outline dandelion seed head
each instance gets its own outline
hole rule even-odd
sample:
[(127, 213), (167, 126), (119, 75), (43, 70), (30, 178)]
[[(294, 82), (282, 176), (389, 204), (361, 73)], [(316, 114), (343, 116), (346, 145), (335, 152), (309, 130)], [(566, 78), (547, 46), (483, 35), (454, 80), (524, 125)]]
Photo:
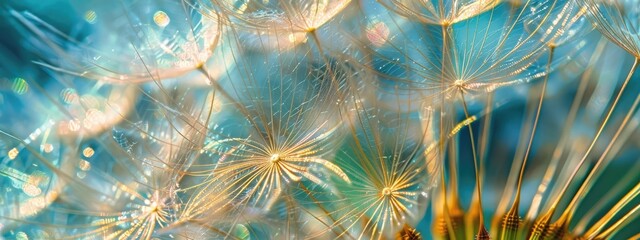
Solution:
[[(141, 82), (182, 76), (200, 67), (213, 55), (213, 51), (220, 39), (221, 28), (216, 15), (194, 9), (196, 5), (168, 0), (154, 1), (143, 0), (130, 2), (116, 6), (105, 7), (100, 3), (92, 2), (91, 8), (85, 12), (85, 20), (92, 25), (92, 30), (87, 37), (68, 36), (62, 31), (29, 14), (15, 13), (22, 23), (29, 25), (32, 24), (47, 25), (40, 29), (30, 29), (47, 44), (39, 44), (43, 51), (54, 52), (43, 65), (64, 73), (107, 82)], [(109, 21), (96, 21), (98, 17)], [(119, 32), (114, 36), (113, 32)]]
[(453, 84), (456, 87), (460, 89), (464, 89), (465, 87), (465, 81), (460, 79), (456, 80), (455, 80)]
[(351, 184), (335, 184), (339, 193), (344, 195), (345, 203), (353, 213), (351, 218), (364, 222), (361, 231), (377, 230), (373, 238), (394, 236), (405, 224), (416, 224), (422, 214), (416, 214), (426, 207), (427, 198), (422, 193), (431, 188), (429, 184), (431, 176), (427, 176), (424, 164), (424, 155), (413, 155), (413, 151), (423, 151), (427, 148), (420, 143), (424, 133), (407, 132), (405, 126), (420, 125), (420, 121), (407, 120), (410, 118), (398, 118), (398, 113), (389, 113), (384, 110), (368, 109), (359, 109), (359, 118), (375, 116), (380, 121), (357, 124), (356, 133), (348, 138), (342, 146), (336, 157), (336, 163), (344, 168), (345, 173), (352, 179)]

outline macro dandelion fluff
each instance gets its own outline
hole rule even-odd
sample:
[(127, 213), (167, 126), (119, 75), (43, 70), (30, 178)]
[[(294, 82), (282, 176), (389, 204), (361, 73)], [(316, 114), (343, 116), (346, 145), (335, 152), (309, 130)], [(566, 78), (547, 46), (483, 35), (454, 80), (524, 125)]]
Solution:
[(28, 1), (0, 3), (0, 29), (7, 32), (0, 40), (0, 237), (6, 239), (522, 239), (638, 239), (640, 219), (640, 165), (637, 160), (640, 98), (636, 70), (638, 63), (638, 5), (636, 0), (476, 0), (357, 0), (253, 1), (217, 0), (122, 0), (111, 2), (54, 0), (44, 3)]
[[(304, 62), (304, 56), (292, 56), (283, 55), (263, 60), (274, 64), (265, 66), (265, 76), (245, 75), (248, 66), (255, 66), (250, 62), (239, 64), (236, 74), (231, 74), (228, 79), (219, 80), (223, 90), (231, 97), (229, 105), (238, 107), (222, 113), (224, 117), (222, 121), (212, 121), (211, 129), (203, 150), (219, 156), (217, 162), (207, 165), (193, 167), (198, 174), (205, 174), (205, 178), (201, 192), (197, 193), (196, 197), (208, 196), (216, 197), (220, 188), (227, 192), (237, 209), (248, 211), (267, 211), (287, 190), (287, 186), (305, 180), (317, 185), (326, 185), (326, 174), (334, 174), (348, 182), (348, 178), (342, 170), (330, 160), (331, 152), (341, 139), (342, 121), (340, 117), (340, 101), (344, 86), (336, 86), (328, 69), (336, 66)], [(348, 78), (348, 74), (341, 74), (337, 77)], [(347, 79), (338, 79), (344, 83)], [(334, 73), (340, 70), (334, 69)]]
[[(29, 12), (15, 12), (11, 13), (27, 30), (33, 32), (34, 37), (38, 42), (34, 44), (45, 58), (40, 64), (61, 72), (103, 81), (127, 83), (157, 80), (180, 76), (201, 67), (213, 54), (220, 40), (222, 29), (215, 13), (207, 13), (206, 17), (189, 3), (181, 1), (120, 1), (112, 7), (98, 2), (86, 2), (76, 5), (79, 11), (84, 13), (85, 27), (89, 33), (84, 36), (68, 36)], [(111, 34), (115, 32), (121, 33), (116, 36)]]
[[(537, 97), (531, 98), (529, 110), (525, 112), (525, 116), (515, 153), (494, 145), (493, 141), (509, 141), (507, 136), (515, 134), (500, 130), (489, 132), (484, 129), (492, 124), (514, 124), (508, 116), (497, 118), (486, 114), (487, 122), (478, 124), (483, 128), (479, 137), (479, 149), (490, 147), (478, 156), (487, 160), (481, 161), (485, 166), (479, 178), (466, 180), (456, 165), (448, 165), (448, 175), (455, 178), (446, 185), (449, 192), (437, 197), (451, 208), (445, 216), (446, 222), (433, 222), (434, 235), (442, 237), (469, 238), (476, 230), (478, 209), (474, 204), (476, 196), (463, 202), (470, 204), (467, 209), (457, 201), (464, 193), (460, 189), (464, 181), (483, 181), (485, 190), (496, 188), (497, 196), (484, 199), (483, 206), (493, 212), (492, 222), (488, 232), (491, 238), (504, 239), (614, 239), (611, 233), (635, 233), (631, 226), (637, 215), (629, 196), (635, 196), (634, 181), (623, 177), (620, 188), (608, 189), (605, 166), (616, 161), (625, 161), (625, 156), (619, 153), (625, 149), (633, 149), (634, 142), (626, 141), (624, 136), (636, 131), (631, 120), (636, 111), (620, 111), (614, 117), (620, 125), (608, 126), (609, 134), (598, 136), (606, 121), (600, 120), (609, 116), (609, 109), (617, 97), (615, 93), (608, 95), (609, 104), (597, 111), (583, 106), (601, 95), (589, 96), (587, 86), (594, 84), (599, 88), (609, 88), (619, 83), (599, 83), (591, 74), (601, 70), (595, 63), (605, 49), (602, 44), (595, 52), (588, 69), (581, 76), (577, 93), (570, 98), (546, 96), (541, 112)], [(545, 114), (562, 114), (568, 117), (559, 119), (559, 123), (550, 126), (546, 122), (554, 118), (544, 118)], [(588, 236), (583, 236), (585, 227), (574, 229), (575, 224), (585, 225), (588, 221), (593, 225)], [(591, 206), (585, 202), (600, 202), (599, 210), (587, 211)], [(605, 135), (609, 139), (600, 143), (596, 149), (590, 146), (592, 141), (600, 140)], [(471, 157), (467, 153), (459, 152), (456, 162), (463, 161), (463, 156)], [(596, 211), (601, 215), (608, 211), (606, 220), (594, 216)], [(559, 128), (563, 134), (544, 134)], [(592, 199), (585, 198), (586, 189), (590, 189)], [(534, 167), (525, 163), (527, 153)], [(542, 126), (529, 133), (536, 122)], [(595, 191), (606, 196), (601, 202)], [(515, 210), (507, 210), (509, 206), (516, 206)], [(585, 124), (590, 126), (588, 131), (584, 131)], [(621, 129), (631, 130), (626, 134)], [(590, 214), (575, 214), (582, 211)], [(595, 186), (601, 186), (601, 190), (596, 190)], [(506, 154), (513, 154), (513, 160)], [(484, 141), (492, 141), (488, 146)], [(514, 185), (523, 192), (516, 191)], [(561, 105), (562, 100), (568, 102)], [(521, 199), (517, 194), (523, 194)]]
[[(466, 97), (481, 96), (500, 87), (528, 82), (544, 74), (544, 68), (537, 65), (538, 60), (546, 50), (546, 44), (536, 35), (548, 29), (541, 29), (547, 21), (558, 21), (552, 18), (561, 18), (572, 11), (554, 11), (564, 4), (570, 4), (570, 1), (552, 1), (536, 2), (538, 10), (530, 11), (534, 3), (527, 1), (521, 6), (515, 7), (505, 3), (498, 4), (492, 3), (491, 7), (479, 12), (477, 17), (463, 19), (455, 22), (429, 21), (418, 18), (408, 18), (410, 22), (404, 21), (402, 26), (395, 26), (394, 18), (384, 23), (388, 27), (397, 30), (397, 36), (389, 35), (386, 45), (372, 49), (380, 56), (373, 60), (376, 65), (400, 65), (396, 68), (408, 70), (406, 78), (385, 77), (391, 84), (395, 84), (408, 91), (423, 91), (424, 98), (433, 98), (432, 102), (442, 97), (452, 99), (459, 98), (459, 91), (463, 92)], [(393, 51), (401, 51), (400, 57), (386, 58), (387, 54)], [(561, 31), (550, 29), (552, 36), (547, 38), (555, 38)], [(459, 8), (441, 8), (440, 10), (454, 11)], [(477, 1), (473, 4), (489, 3), (491, 1)], [(535, 25), (531, 26), (532, 19), (536, 19)], [(571, 26), (574, 21), (570, 21), (565, 25)], [(557, 16), (551, 16), (553, 12), (559, 12)], [(446, 100), (439, 99), (442, 105)], [(527, 26), (530, 31), (523, 31)], [(402, 17), (408, 16), (399, 12)]]
[[(180, 183), (187, 166), (198, 157), (202, 146), (202, 140), (198, 141), (199, 136), (204, 136), (202, 121), (209, 120), (212, 101), (205, 101), (195, 104), (189, 99), (175, 105), (174, 100), (187, 93), (191, 96), (202, 96), (206, 98), (207, 94), (176, 88), (172, 91), (150, 88), (138, 105), (138, 111), (120, 116), (121, 123), (110, 127), (110, 131), (84, 136), (68, 156), (72, 167), (54, 168), (57, 177), (63, 178), (66, 184), (64, 189), (56, 190), (63, 193), (63, 197), (57, 203), (29, 221), (20, 222), (17, 218), (10, 221), (21, 223), (17, 230), (28, 236), (44, 236), (48, 238), (76, 239), (81, 238), (119, 238), (148, 239), (159, 236), (178, 236), (184, 233), (172, 229), (188, 226), (191, 216), (186, 211), (181, 199)], [(66, 216), (60, 219), (52, 216)], [(71, 199), (65, 196), (78, 196)], [(174, 111), (167, 111), (166, 106)]]
[[(403, 229), (413, 229), (422, 217), (428, 203), (429, 194), (435, 174), (427, 168), (435, 159), (427, 158), (427, 146), (432, 143), (424, 142), (433, 138), (433, 130), (420, 128), (420, 121), (430, 121), (429, 111), (423, 119), (415, 115), (404, 116), (392, 112), (386, 113), (357, 106), (359, 122), (352, 122), (351, 128), (352, 136), (347, 139), (336, 155), (336, 163), (344, 167), (347, 175), (352, 180), (350, 184), (337, 183), (336, 188), (340, 195), (345, 197), (336, 203), (336, 210), (330, 213), (338, 215), (336, 222), (345, 229), (338, 237), (349, 236), (357, 239), (366, 238), (392, 238), (400, 234)], [(376, 120), (368, 119), (373, 115), (377, 116)]]
[[(440, 6), (439, 11), (450, 11), (450, 14), (429, 12), (429, 18), (413, 18), (417, 21), (413, 25), (403, 21), (399, 27), (392, 17), (387, 23), (402, 34), (388, 38), (383, 46), (374, 46), (373, 71), (380, 69), (397, 69), (406, 74), (401, 78), (381, 72), (381, 92), (388, 91), (391, 99), (399, 93), (413, 93), (414, 98), (439, 109), (440, 140), (445, 141), (449, 132), (456, 131), (455, 113), (451, 103), (459, 100), (463, 108), (465, 118), (471, 119), (467, 101), (475, 95), (488, 96), (487, 101), (491, 102), (492, 92), (498, 88), (529, 82), (541, 76), (551, 74), (552, 51), (546, 68), (537, 66), (538, 58), (544, 54), (549, 42), (554, 41), (579, 19), (580, 15), (576, 15), (571, 11), (554, 11), (567, 5), (570, 10), (573, 3), (569, 1), (526, 2), (519, 7), (504, 3), (492, 5), (494, 3), (478, 1), (469, 4), (486, 4), (486, 7), (470, 7), (478, 11), (473, 18), (454, 12), (459, 8), (446, 5)], [(476, 145), (472, 127), (467, 124), (470, 135), (471, 144), (470, 151), (472, 156), (476, 175), (480, 174)], [(410, 17), (415, 15), (411, 8), (394, 8), (403, 4), (385, 4), (400, 15)], [(479, 215), (479, 231), (477, 237), (488, 237), (484, 225), (483, 216)], [(460, 212), (454, 200), (452, 214)], [(542, 29), (547, 21), (555, 23), (547, 29)], [(481, 187), (478, 179), (476, 194), (481, 195)], [(569, 19), (556, 28), (558, 19)], [(477, 200), (479, 211), (482, 212), (481, 200)], [(447, 219), (448, 212), (441, 212), (442, 218)], [(542, 40), (538, 36), (539, 32), (544, 32)], [(444, 143), (440, 147), (440, 152), (444, 152)], [(532, 19), (536, 19), (535, 24), (531, 29)], [(389, 59), (385, 56), (391, 53), (393, 57)], [(416, 49), (413, 51), (405, 51), (405, 49)], [(402, 53), (393, 55), (393, 51)], [(447, 222), (449, 228), (452, 223)]]

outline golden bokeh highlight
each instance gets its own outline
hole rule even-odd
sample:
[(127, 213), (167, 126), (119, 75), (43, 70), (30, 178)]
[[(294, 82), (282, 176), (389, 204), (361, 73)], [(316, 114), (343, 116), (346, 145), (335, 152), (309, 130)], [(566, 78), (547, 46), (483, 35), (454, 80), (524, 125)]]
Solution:
[(87, 147), (83, 149), (83, 153), (82, 151), (84, 157), (89, 158), (93, 156), (95, 152), (93, 148), (89, 147)]
[(84, 17), (85, 21), (86, 21), (91, 24), (93, 24), (95, 23), (97, 19), (97, 15), (95, 11), (91, 10), (89, 10), (85, 12)]
[(153, 20), (157, 26), (162, 27), (166, 27), (170, 22), (170, 17), (163, 11), (157, 11), (153, 16)]
[(16, 148), (11, 148), (13, 149), (9, 150), (8, 154), (7, 154), (10, 160), (14, 160), (17, 156), (19, 154), (19, 150)]

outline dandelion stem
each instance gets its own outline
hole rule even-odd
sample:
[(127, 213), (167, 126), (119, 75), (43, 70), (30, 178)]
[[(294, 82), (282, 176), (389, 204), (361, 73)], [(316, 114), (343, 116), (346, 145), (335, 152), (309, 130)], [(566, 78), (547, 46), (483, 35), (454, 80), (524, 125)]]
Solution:
[[(485, 112), (487, 113), (484, 118), (481, 136), (480, 135), (481, 140), (478, 154), (480, 163), (486, 160), (488, 149), (492, 119), (493, 114), (492, 113), (493, 107), (492, 103), (494, 98), (494, 92), (490, 92), (487, 97), (486, 103), (486, 107)], [(484, 169), (484, 165), (480, 165), (480, 176), (483, 177)]]
[[(537, 106), (527, 145), (520, 168), (517, 181), (515, 198), (510, 209), (504, 217), (502, 229), (501, 239), (510, 239), (516, 237), (520, 229), (519, 207), (521, 195), (522, 182), (527, 163), (537, 128), (547, 86), (551, 64), (555, 53), (555, 47), (552, 45), (549, 46), (549, 54), (547, 64), (545, 68), (546, 73), (543, 79), (542, 87), (540, 91), (540, 95)], [(506, 222), (510, 222), (510, 224), (506, 224)], [(506, 196), (510, 198), (510, 195)]]
[[(509, 186), (517, 185), (517, 179), (524, 155), (527, 134), (527, 130), (531, 129), (532, 123), (531, 118), (533, 118), (534, 113), (534, 109), (527, 104), (526, 114), (523, 118), (522, 126), (520, 130), (517, 149), (512, 161), (512, 162), (502, 195), (495, 213), (496, 219), (495, 217), (491, 227), (492, 231), (497, 231), (498, 225), (502, 222), (504, 225), (503, 217), (508, 211), (509, 204), (514, 193), (514, 188)], [(532, 92), (527, 98), (528, 101), (533, 101), (534, 93)], [(510, 216), (513, 218), (519, 216)]]
[(533, 124), (531, 131), (530, 136), (521, 167), (519, 174), (516, 193), (515, 199), (513, 204), (516, 209), (520, 201), (522, 181), (527, 162), (536, 132), (543, 103), (549, 76), (550, 67), (553, 57), (555, 51), (555, 47), (551, 46), (549, 48), (549, 56), (546, 68), (546, 74), (543, 81), (541, 92)]
[(449, 187), (450, 191), (449, 193), (451, 197), (450, 199), (452, 203), (453, 203), (457, 206), (459, 201), (459, 197), (458, 193), (459, 191), (458, 176), (458, 164), (459, 160), (458, 151), (458, 145), (453, 143), (447, 146), (449, 151), (448, 159), (449, 166), (448, 170), (449, 176)]
[[(446, 90), (445, 77), (446, 58), (448, 49), (447, 38), (447, 33), (449, 26), (448, 24), (444, 24), (441, 26), (442, 34), (442, 60), (440, 85), (442, 93)], [(444, 182), (444, 164), (442, 164), (443, 171), (442, 175), (443, 185), (442, 189), (443, 191), (443, 202), (444, 216), (445, 220), (448, 230), (448, 237), (454, 240), (456, 239), (454, 228), (450, 216), (448, 206), (448, 202), (446, 196), (446, 188)], [(442, 159), (444, 162), (445, 156), (444, 152), (446, 141), (441, 141), (447, 137), (445, 134), (445, 98), (444, 94), (440, 94), (441, 105), (440, 114), (440, 120), (439, 124), (441, 144), (440, 143), (440, 148), (442, 155)], [(454, 194), (457, 194), (457, 191), (454, 191)], [(454, 198), (453, 200), (457, 201), (459, 200)]]
[[(598, 228), (598, 223), (593, 224), (589, 230), (585, 230), (590, 222), (594, 219), (594, 216), (602, 211), (604, 207), (609, 206), (614, 198), (628, 187), (628, 183), (634, 181), (637, 177), (637, 173), (640, 172), (640, 161), (637, 161), (633, 168), (630, 169), (624, 177), (620, 178), (620, 182), (619, 180), (608, 192), (610, 193), (602, 196), (595, 205), (592, 206), (587, 213), (582, 216), (580, 221), (576, 225), (576, 226), (572, 231), (577, 234), (589, 235), (589, 233), (595, 231), (591, 229)], [(597, 222), (603, 221), (603, 218)]]
[[(474, 165), (474, 169), (476, 177), (476, 189), (478, 198), (478, 202), (477, 206), (479, 209), (480, 214), (479, 215), (479, 231), (477, 237), (482, 233), (487, 231), (484, 228), (484, 221), (482, 203), (482, 196), (481, 187), (482, 185), (480, 179), (479, 163), (477, 157), (475, 141), (472, 126), (470, 123), (467, 127), (469, 131), (472, 152)], [(466, 101), (464, 97), (464, 93), (461, 89), (459, 90), (465, 116), (465, 118), (470, 118)]]
[[(567, 138), (570, 136), (569, 132), (575, 120), (582, 101), (586, 92), (588, 84), (594, 68), (589, 67), (582, 76), (577, 91), (576, 95), (570, 108), (570, 111), (565, 122), (561, 136), (557, 146), (554, 151), (548, 167), (537, 190), (537, 192), (532, 201), (531, 206), (527, 215), (527, 220), (533, 220), (537, 214), (543, 197), (547, 189), (549, 184), (553, 179), (557, 168), (560, 162), (560, 158), (563, 154), (567, 142)], [(602, 38), (599, 42), (597, 47), (589, 62), (589, 66), (594, 65), (605, 48), (607, 41)]]
[[(484, 112), (487, 113), (483, 120), (482, 132), (481, 132), (479, 137), (478, 158), (479, 163), (485, 163), (488, 151), (489, 142), (491, 125), (492, 119), (492, 115), (494, 94), (493, 92), (489, 92), (486, 100)], [(475, 220), (479, 218), (475, 215), (483, 214), (479, 209), (474, 207), (469, 211), (466, 225), (467, 229), (466, 230), (468, 239), (474, 238), (473, 233), (473, 228), (475, 224)], [(478, 192), (478, 188), (474, 189), (473, 198), (471, 202), (471, 206), (478, 206), (481, 204), (479, 202), (480, 198)], [(484, 164), (480, 164), (478, 169), (477, 178), (481, 183), (484, 179), (485, 166)]]

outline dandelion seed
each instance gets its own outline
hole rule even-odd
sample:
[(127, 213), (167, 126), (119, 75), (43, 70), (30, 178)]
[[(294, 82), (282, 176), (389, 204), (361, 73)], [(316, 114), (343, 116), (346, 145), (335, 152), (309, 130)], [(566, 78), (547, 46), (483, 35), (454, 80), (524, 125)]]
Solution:
[(355, 238), (369, 237), (373, 238), (392, 237), (401, 231), (403, 226), (416, 224), (425, 206), (426, 199), (422, 198), (429, 187), (427, 183), (432, 176), (427, 175), (423, 166), (425, 156), (422, 154), (427, 146), (422, 142), (429, 133), (407, 132), (412, 123), (410, 116), (404, 116), (400, 119), (393, 119), (399, 115), (391, 113), (385, 118), (383, 112), (360, 109), (359, 118), (367, 118), (375, 116), (388, 121), (373, 122), (365, 125), (353, 123), (353, 128), (357, 134), (349, 138), (336, 156), (337, 163), (345, 168), (345, 172), (352, 180), (351, 184), (337, 184), (337, 188), (344, 197), (334, 214), (339, 224), (344, 227), (338, 236), (351, 234), (344, 229), (360, 228), (358, 225), (345, 223), (347, 219), (354, 219), (361, 224), (362, 228)]

